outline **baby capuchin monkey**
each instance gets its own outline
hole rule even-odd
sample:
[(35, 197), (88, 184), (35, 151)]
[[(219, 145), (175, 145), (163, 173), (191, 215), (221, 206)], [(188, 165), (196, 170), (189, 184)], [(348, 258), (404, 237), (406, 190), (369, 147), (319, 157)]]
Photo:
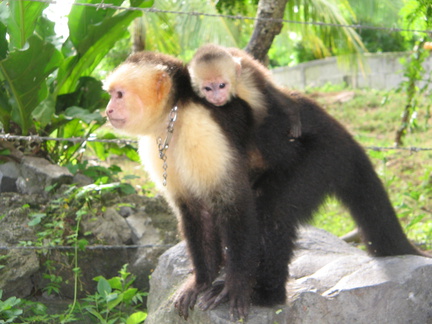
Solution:
[[(205, 99), (212, 104), (219, 107), (223, 106), (237, 96), (248, 103), (252, 110), (255, 122), (259, 125), (268, 113), (268, 100), (266, 100), (265, 92), (268, 87), (275, 88), (279, 87), (272, 81), (270, 73), (265, 67), (246, 52), (235, 48), (227, 48), (212, 44), (207, 44), (198, 49), (188, 67), (191, 78), (192, 86), (197, 95)], [(285, 105), (284, 110), (288, 117), (290, 137), (297, 138), (301, 136), (301, 124), (300, 115), (297, 105), (289, 106)]]

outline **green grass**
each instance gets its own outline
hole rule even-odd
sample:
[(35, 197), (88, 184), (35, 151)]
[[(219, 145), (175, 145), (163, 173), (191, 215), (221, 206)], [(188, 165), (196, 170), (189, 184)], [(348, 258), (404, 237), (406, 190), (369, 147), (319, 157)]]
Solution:
[[(432, 151), (426, 151), (416, 152), (393, 150), (379, 152), (368, 149), (366, 150), (387, 190), (402, 224), (409, 238), (429, 250), (432, 248), (432, 166)], [(394, 145), (395, 133), (400, 124), (401, 115), (405, 105), (405, 94), (372, 90), (339, 90), (334, 92), (318, 93), (314, 92), (310, 93), (328, 112), (341, 122), (364, 147), (389, 147)], [(328, 203), (319, 210), (316, 215), (314, 225), (340, 236), (352, 230), (355, 226), (347, 211), (334, 200), (330, 199)], [(419, 109), (415, 127), (411, 128), (404, 139), (405, 147), (432, 147), (432, 122), (426, 108), (431, 99), (430, 95), (421, 99), (422, 104)], [(342, 91), (354, 91), (354, 98), (344, 103), (334, 102), (333, 98)]]

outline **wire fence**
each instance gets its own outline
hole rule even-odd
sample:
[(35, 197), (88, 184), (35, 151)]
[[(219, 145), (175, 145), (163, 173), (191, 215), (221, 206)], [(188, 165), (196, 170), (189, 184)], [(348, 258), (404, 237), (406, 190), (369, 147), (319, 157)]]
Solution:
[(127, 145), (132, 144), (137, 144), (138, 142), (137, 140), (125, 139), (102, 139), (94, 137), (85, 137), (87, 138), (79, 137), (63, 138), (42, 136), (36, 135), (30, 135), (26, 136), (9, 134), (1, 133), (0, 135), (0, 139), (9, 141), (16, 140), (20, 140), (32, 142), (55, 141), (62, 142), (64, 141), (77, 143), (90, 142), (110, 143), (119, 144), (123, 144)]
[[(169, 248), (175, 245), (172, 244), (148, 244), (144, 245), (90, 245), (82, 247), (82, 249), (89, 250), (118, 250), (146, 248)], [(74, 250), (77, 248), (73, 245), (69, 246), (39, 246), (13, 245), (11, 246), (0, 246), (0, 251), (21, 250), (56, 250), (67, 251)]]
[[(140, 11), (146, 13), (159, 13), (194, 16), (220, 18), (240, 20), (263, 21), (270, 21), (280, 23), (308, 25), (330, 27), (377, 30), (385, 30), (389, 32), (407, 32), (432, 34), (432, 30), (411, 29), (396, 27), (385, 27), (355, 24), (341, 24), (324, 22), (310, 21), (297, 21), (285, 19), (281, 19), (258, 17), (251, 17), (239, 15), (218, 14), (214, 14), (201, 12), (189, 11), (167, 10), (155, 8), (146, 8), (118, 6), (116, 5), (106, 3), (102, 0), (98, 3), (78, 3), (74, 2), (73, 5), (80, 6), (93, 7), (99, 10), (105, 10), (110, 9), (119, 10)], [(40, 2), (50, 4), (56, 4), (61, 3), (61, 1), (49, 0), (26, 0), (33, 2)], [(22, 1), (20, 0), (8, 0), (11, 1)]]
[[(101, 139), (94, 137), (83, 138), (83, 137), (62, 138), (41, 136), (37, 135), (32, 135), (26, 136), (1, 133), (0, 136), (0, 141), (3, 140), (10, 141), (17, 140), (21, 140), (31, 142), (56, 141), (60, 142), (65, 141), (77, 143), (90, 142), (112, 143), (120, 145), (126, 145), (137, 144), (138, 142), (137, 140), (127, 139)], [(426, 147), (391, 147), (369, 146), (365, 146), (364, 148), (369, 150), (378, 151), (392, 151), (390, 150), (403, 151), (417, 152), (426, 151), (432, 151), (432, 148)]]

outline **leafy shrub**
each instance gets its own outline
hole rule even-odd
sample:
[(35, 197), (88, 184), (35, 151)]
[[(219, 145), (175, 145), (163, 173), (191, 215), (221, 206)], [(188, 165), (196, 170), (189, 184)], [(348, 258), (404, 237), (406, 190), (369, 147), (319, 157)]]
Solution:
[[(18, 0), (0, 2), (0, 123), (5, 132), (15, 134), (35, 134), (65, 138), (72, 137), (88, 137), (105, 122), (97, 109), (105, 106), (108, 96), (102, 89), (102, 82), (89, 76), (102, 59), (118, 40), (127, 36), (127, 27), (133, 19), (141, 15), (141, 11), (117, 11), (113, 9), (98, 10), (94, 7), (74, 5), (68, 15), (69, 37), (61, 44), (54, 31), (54, 23), (43, 16), (43, 10), (47, 8), (48, 3)], [(65, 163), (79, 156), (84, 145), (97, 146), (97, 144), (84, 142), (76, 144), (67, 142), (44, 142), (41, 148), (56, 162)], [(131, 0), (130, 4), (135, 7), (147, 7), (152, 5), (153, 0)], [(124, 0), (105, 0), (105, 4), (121, 5)], [(93, 0), (82, 0), (78, 2), (91, 4), (100, 2)]]

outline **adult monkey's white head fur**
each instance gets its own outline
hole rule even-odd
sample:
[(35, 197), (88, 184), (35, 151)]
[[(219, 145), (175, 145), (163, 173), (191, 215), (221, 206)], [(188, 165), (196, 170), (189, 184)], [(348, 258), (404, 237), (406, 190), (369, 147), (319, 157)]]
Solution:
[[(144, 61), (139, 64), (132, 62), (127, 62), (121, 65), (110, 74), (104, 83), (105, 90), (110, 94), (111, 98), (106, 110), (107, 115), (112, 125), (120, 131), (133, 135), (147, 135), (153, 131), (153, 126), (158, 125), (160, 121), (166, 118), (167, 111), (169, 105), (170, 93), (172, 85), (172, 81), (167, 72), (167, 67), (161, 64), (155, 65), (149, 64)], [(161, 107), (167, 107), (162, 110)]]

